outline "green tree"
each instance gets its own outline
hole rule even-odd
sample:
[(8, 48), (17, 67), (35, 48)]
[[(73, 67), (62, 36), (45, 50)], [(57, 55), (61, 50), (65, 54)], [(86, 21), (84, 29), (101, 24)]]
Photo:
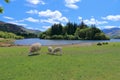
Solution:
[[(0, 7), (0, 13), (3, 13), (4, 8), (1, 6)], [(9, 0), (3, 0), (7, 3), (9, 3), (11, 1)]]
[(63, 31), (63, 26), (60, 24), (54, 24), (53, 26), (52, 24), (51, 31), (51, 35), (61, 35)]
[(104, 33), (94, 25), (91, 25), (90, 27), (86, 25), (82, 22), (81, 25), (81, 27), (75, 23), (68, 22), (64, 27), (60, 24), (56, 24), (52, 25), (52, 27), (44, 32), (43, 31), (40, 35), (40, 38), (47, 39), (64, 39), (71, 40), (78, 39), (81, 40), (79, 39), (86, 40), (99, 40), (108, 39), (110, 38), (106, 37)]
[(77, 27), (77, 24), (74, 23), (74, 24), (70, 22), (69, 21), (66, 25), (67, 33), (69, 35), (74, 35), (75, 32)]
[(102, 33), (96, 33), (95, 36), (95, 40), (109, 40), (109, 39), (105, 34), (101, 32)]
[(82, 21), (81, 20), (81, 25), (80, 23), (78, 27), (81, 29), (87, 28), (88, 26)]

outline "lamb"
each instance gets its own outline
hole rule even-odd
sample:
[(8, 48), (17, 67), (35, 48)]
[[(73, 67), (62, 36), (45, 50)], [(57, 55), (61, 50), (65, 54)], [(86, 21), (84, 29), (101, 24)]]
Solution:
[[(41, 44), (39, 43), (35, 43), (31, 45), (29, 51), (29, 56), (34, 55), (34, 53), (35, 53), (39, 51), (41, 48)], [(38, 54), (39, 53), (37, 53), (37, 54)]]
[(60, 52), (60, 55), (62, 55), (62, 47), (57, 47), (53, 49), (50, 45), (50, 47), (48, 47), (48, 50), (49, 54), (56, 55), (57, 52)]
[(62, 55), (62, 47), (56, 47), (55, 49), (54, 47), (53, 54), (57, 54), (55, 53), (60, 52), (60, 55)]
[(53, 49), (50, 45), (48, 48), (48, 52), (49, 54), (53, 54)]

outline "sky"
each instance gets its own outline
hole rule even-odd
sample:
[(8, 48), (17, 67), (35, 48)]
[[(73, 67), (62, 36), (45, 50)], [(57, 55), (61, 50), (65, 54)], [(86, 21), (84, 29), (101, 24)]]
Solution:
[(0, 0), (0, 6), (3, 6), (4, 8), (4, 13), (0, 14), (0, 21), (2, 21), (15, 24), (24, 26), (26, 28), (44, 31), (51, 27), (52, 25), (56, 23), (60, 23), (64, 26), (67, 22), (71, 22), (79, 24), (80, 24), (82, 20), (86, 25), (96, 24), (97, 27), (101, 29), (108, 28), (119, 27), (120, 29), (120, 0), (11, 0), (9, 4), (5, 3), (4, 0)]

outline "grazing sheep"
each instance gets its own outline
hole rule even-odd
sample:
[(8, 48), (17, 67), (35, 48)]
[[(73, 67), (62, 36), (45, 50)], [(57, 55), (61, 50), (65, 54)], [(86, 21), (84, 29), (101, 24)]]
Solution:
[(54, 47), (53, 54), (57, 54), (55, 53), (60, 52), (60, 55), (62, 55), (62, 47), (56, 47), (55, 49)]
[[(30, 46), (29, 56), (34, 55), (33, 53), (37, 52), (41, 49), (41, 44), (39, 43), (35, 43)], [(38, 54), (39, 53), (37, 53), (37, 54)]]
[(48, 48), (48, 52), (49, 54), (53, 54), (53, 49), (50, 45)]

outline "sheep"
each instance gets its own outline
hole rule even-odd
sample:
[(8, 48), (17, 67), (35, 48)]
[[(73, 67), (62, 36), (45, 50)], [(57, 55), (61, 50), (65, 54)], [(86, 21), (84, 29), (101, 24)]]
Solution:
[(62, 55), (62, 47), (56, 47), (55, 49), (54, 47), (53, 54), (57, 54), (55, 53), (60, 52), (60, 55)]
[(48, 48), (48, 52), (49, 54), (53, 54), (53, 49), (50, 45)]
[[(39, 43), (35, 43), (31, 45), (29, 51), (29, 56), (34, 55), (33, 53), (37, 52), (41, 49), (41, 44)], [(39, 53), (37, 53), (37, 54), (38, 54)]]
[(57, 52), (60, 52), (60, 55), (62, 55), (62, 47), (57, 47), (53, 49), (50, 45), (48, 48), (48, 54), (55, 55), (56, 55)]

